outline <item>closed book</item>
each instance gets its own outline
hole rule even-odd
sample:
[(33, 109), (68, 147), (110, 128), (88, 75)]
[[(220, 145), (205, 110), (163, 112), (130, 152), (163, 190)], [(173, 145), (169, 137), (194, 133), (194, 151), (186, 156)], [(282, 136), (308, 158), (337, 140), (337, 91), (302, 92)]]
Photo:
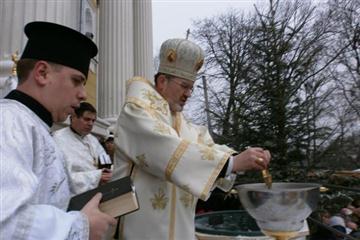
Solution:
[(68, 207), (68, 211), (81, 210), (86, 204), (96, 193), (101, 192), (102, 194), (102, 198), (99, 205), (99, 209), (103, 212), (113, 217), (118, 217), (129, 213), (135, 211), (139, 208), (138, 202), (135, 190), (131, 180), (130, 176), (129, 176), (101, 185), (96, 188), (77, 195), (72, 197)]

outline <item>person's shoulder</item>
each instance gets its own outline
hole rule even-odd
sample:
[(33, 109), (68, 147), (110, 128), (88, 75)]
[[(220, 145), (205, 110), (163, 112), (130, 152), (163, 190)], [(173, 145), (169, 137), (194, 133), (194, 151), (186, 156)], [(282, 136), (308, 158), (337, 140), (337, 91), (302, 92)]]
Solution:
[[(127, 84), (125, 106), (130, 105), (136, 105), (141, 108), (146, 109), (144, 110), (158, 111), (165, 115), (169, 115), (168, 104), (166, 100), (158, 93), (153, 84), (149, 81), (143, 78), (136, 77), (129, 80)], [(121, 112), (125, 111), (124, 107)]]
[(18, 102), (14, 100), (6, 99), (0, 99), (0, 107), (1, 111), (0, 112), (1, 118), (3, 123), (7, 123), (5, 122), (9, 121), (13, 123), (17, 123), (16, 122), (24, 124), (29, 124), (35, 122), (34, 113), (28, 108), (21, 103)]
[[(139, 97), (144, 95), (144, 93), (144, 91), (149, 92), (156, 92), (153, 82), (150, 81), (142, 77), (133, 77), (126, 82), (126, 92), (128, 97)], [(145, 95), (149, 95), (147, 94), (145, 94)]]
[(64, 137), (68, 135), (69, 135), (70, 129), (69, 127), (66, 127), (62, 128), (53, 132), (52, 134), (54, 139), (57, 140), (65, 140)]
[(23, 104), (15, 100), (7, 99), (0, 99), (1, 113), (4, 110), (14, 112), (18, 112), (19, 110), (24, 111), (26, 108)]
[(201, 132), (205, 132), (209, 130), (208, 129), (205, 125), (201, 125), (193, 122), (187, 118), (187, 117), (183, 115), (183, 118), (182, 118), (184, 122), (188, 127), (196, 129)]
[(55, 131), (54, 130), (54, 135), (56, 135), (68, 132), (69, 129), (71, 129), (67, 126), (68, 127), (63, 127)]
[(87, 138), (92, 142), (100, 144), (100, 142), (98, 138), (96, 137), (91, 133), (90, 133), (86, 135), (86, 139)]
[(129, 87), (129, 86), (134, 84), (135, 83), (143, 84), (151, 86), (155, 85), (153, 83), (153, 82), (143, 77), (139, 76), (135, 76), (126, 81), (126, 86)]

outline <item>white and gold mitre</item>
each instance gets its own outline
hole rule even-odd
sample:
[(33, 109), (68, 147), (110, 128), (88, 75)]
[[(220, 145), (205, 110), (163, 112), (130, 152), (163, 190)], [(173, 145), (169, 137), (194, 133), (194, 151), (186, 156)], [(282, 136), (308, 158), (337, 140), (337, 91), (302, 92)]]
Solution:
[(169, 39), (162, 44), (160, 51), (160, 63), (158, 72), (168, 74), (174, 76), (192, 81), (195, 81), (197, 73), (202, 66), (204, 61), (204, 53), (202, 49), (196, 44), (188, 40), (184, 39)]

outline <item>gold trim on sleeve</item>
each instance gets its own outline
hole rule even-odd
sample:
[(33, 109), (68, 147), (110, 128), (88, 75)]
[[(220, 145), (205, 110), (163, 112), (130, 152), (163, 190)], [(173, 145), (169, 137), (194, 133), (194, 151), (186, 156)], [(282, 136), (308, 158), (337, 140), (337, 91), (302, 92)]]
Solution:
[(168, 181), (171, 181), (171, 176), (179, 161), (188, 147), (190, 143), (190, 142), (186, 140), (182, 140), (171, 157), (167, 165), (165, 172), (165, 176)]
[(210, 177), (205, 187), (200, 196), (200, 199), (205, 200), (206, 200), (207, 197), (218, 176), (220, 173), (220, 172), (224, 166), (227, 160), (229, 159), (230, 155), (229, 153), (225, 153), (224, 155)]

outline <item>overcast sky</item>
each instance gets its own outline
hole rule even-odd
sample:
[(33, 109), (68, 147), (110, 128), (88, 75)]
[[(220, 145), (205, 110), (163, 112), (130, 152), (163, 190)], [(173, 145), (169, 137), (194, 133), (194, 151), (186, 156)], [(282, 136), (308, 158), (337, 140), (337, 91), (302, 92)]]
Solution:
[(162, 42), (170, 38), (186, 38), (186, 30), (191, 27), (192, 20), (197, 20), (202, 19), (223, 13), (232, 8), (236, 8), (244, 11), (245, 12), (253, 11), (255, 3), (259, 4), (268, 2), (268, 0), (152, 0), (153, 16), (153, 23), (154, 55), (158, 54)]

